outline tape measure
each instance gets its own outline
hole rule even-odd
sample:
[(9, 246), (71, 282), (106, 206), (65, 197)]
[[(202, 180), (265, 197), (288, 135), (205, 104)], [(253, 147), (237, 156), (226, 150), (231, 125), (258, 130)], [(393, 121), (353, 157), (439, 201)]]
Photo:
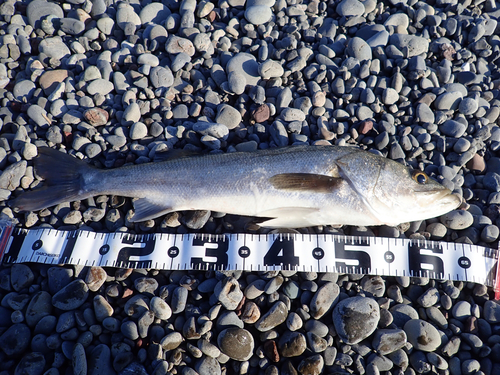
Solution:
[(29, 230), (14, 228), (7, 221), (0, 224), (0, 260), (5, 264), (29, 262), (58, 265), (63, 264), (131, 268), (148, 268), (168, 270), (237, 270), (254, 271), (287, 270), (366, 274), (385, 276), (415, 276), (446, 280), (458, 280), (483, 284), (499, 290), (499, 250), (469, 244), (413, 240), (397, 238), (361, 237), (315, 234), (155, 234), (134, 235), (125, 233), (98, 233), (80, 230), (67, 232), (50, 229)]

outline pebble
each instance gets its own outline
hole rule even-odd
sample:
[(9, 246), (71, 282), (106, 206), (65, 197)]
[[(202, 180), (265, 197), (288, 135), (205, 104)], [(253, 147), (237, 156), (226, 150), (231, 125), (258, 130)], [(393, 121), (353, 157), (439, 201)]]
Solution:
[(221, 281), (215, 286), (214, 291), (214, 295), (221, 303), (227, 310), (234, 310), (237, 308), (243, 297), (243, 293), (240, 288), (237, 280), (231, 277), (228, 277)]
[(342, 341), (350, 345), (358, 343), (371, 335), (377, 327), (378, 322), (380, 318), (380, 310), (378, 305), (373, 299), (359, 296), (345, 299), (339, 302), (335, 307), (333, 311), (333, 321), (337, 332)]
[(278, 301), (255, 323), (255, 327), (258, 331), (262, 332), (266, 332), (276, 327), (285, 321), (287, 317), (287, 310), (286, 305), (282, 301)]
[(239, 361), (246, 361), (253, 355), (254, 345), (254, 340), (249, 331), (239, 328), (228, 328), (219, 333), (217, 340), (221, 352), (233, 359)]
[(86, 300), (89, 294), (89, 289), (87, 285), (84, 281), (80, 279), (76, 279), (67, 285), (62, 289), (55, 294), (52, 298), (52, 302), (53, 306), (62, 310), (66, 311), (73, 310), (81, 306)]
[(431, 324), (423, 320), (419, 319), (410, 319), (404, 326), (404, 332), (406, 332), (408, 342), (412, 344), (415, 349), (427, 352), (432, 352), (436, 350), (441, 344), (441, 336), (436, 328)]
[(470, 212), (462, 210), (454, 210), (442, 216), (441, 216), (440, 220), (446, 227), (455, 230), (459, 230), (464, 229), (470, 227), (473, 223), (473, 216)]

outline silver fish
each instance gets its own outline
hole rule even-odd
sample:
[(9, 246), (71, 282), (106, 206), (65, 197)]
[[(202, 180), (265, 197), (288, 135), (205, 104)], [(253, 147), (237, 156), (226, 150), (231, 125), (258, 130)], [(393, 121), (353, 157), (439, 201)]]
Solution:
[(259, 226), (273, 228), (295, 228), (322, 225), (349, 225), (368, 226), (384, 224), (394, 226), (404, 222), (427, 219), (447, 213), (460, 205), (462, 199), (418, 169), (414, 170), (394, 161), (354, 147), (330, 146), (293, 146), (287, 148), (174, 158), (160, 162), (124, 166), (119, 168), (103, 170), (94, 167), (79, 159), (50, 148), (40, 148), (35, 163), (36, 174), (45, 180), (44, 187), (20, 194), (11, 204), (22, 211), (38, 210), (65, 202), (84, 199), (98, 195), (114, 195), (137, 198), (133, 201), (135, 213), (132, 220), (136, 222), (153, 219), (174, 211), (195, 210), (208, 210), (261, 218)]

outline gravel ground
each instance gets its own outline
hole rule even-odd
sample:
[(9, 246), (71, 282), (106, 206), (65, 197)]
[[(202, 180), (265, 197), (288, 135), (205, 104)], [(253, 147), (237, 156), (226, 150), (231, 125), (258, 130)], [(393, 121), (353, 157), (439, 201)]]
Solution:
[[(464, 242), (497, 248), (499, 235), (500, 173), (500, 73), (496, 62), (500, 56), (500, 5), (492, 1), (343, 0), (302, 2), (293, 0), (143, 1), (70, 0), (64, 3), (6, 0), (0, 6), (0, 214), (24, 228), (84, 229), (105, 232), (225, 233), (243, 231), (240, 218), (211, 212), (182, 212), (142, 223), (130, 223), (131, 203), (127, 198), (101, 196), (29, 213), (14, 213), (7, 201), (40, 184), (31, 164), (40, 146), (60, 149), (103, 168), (152, 161), (167, 149), (208, 152), (248, 151), (299, 144), (333, 144), (358, 146), (421, 169), (464, 198), (463, 206), (443, 217), (396, 227), (318, 227), (299, 230), (305, 233), (340, 233)], [(22, 264), (0, 267), (0, 374), (267, 374), (428, 374), (477, 375), (500, 374), (500, 306), (485, 285), (418, 278), (300, 272), (216, 272), (113, 269)]]

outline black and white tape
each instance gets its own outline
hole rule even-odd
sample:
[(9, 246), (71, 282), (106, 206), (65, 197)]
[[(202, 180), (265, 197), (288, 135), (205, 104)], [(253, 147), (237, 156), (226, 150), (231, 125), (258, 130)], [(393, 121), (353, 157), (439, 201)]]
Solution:
[(49, 229), (26, 230), (14, 229), (3, 222), (0, 237), (0, 256), (4, 264), (31, 262), (50, 264), (72, 264), (76, 265), (177, 270), (197, 269), (202, 270), (288, 270), (370, 274), (389, 276), (417, 276), (452, 280), (471, 281), (493, 287), (497, 287), (498, 250), (467, 244), (373, 237), (369, 238), (331, 235), (274, 234), (270, 235), (242, 234), (209, 235), (205, 234), (187, 234), (183, 235), (163, 234), (132, 235), (124, 233), (97, 233), (85, 231), (66, 232)]

